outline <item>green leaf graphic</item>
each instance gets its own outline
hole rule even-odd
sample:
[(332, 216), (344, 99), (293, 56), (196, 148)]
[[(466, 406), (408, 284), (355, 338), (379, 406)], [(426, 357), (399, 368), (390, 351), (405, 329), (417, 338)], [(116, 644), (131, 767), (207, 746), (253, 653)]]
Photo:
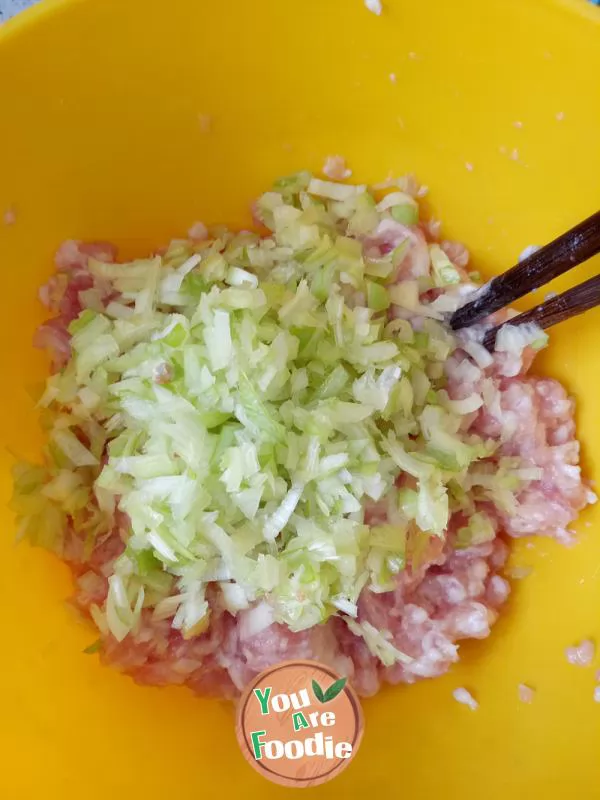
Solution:
[(344, 677), (337, 680), (327, 689), (325, 693), (323, 702), (328, 702), (334, 699), (343, 689), (348, 679)]
[(324, 694), (321, 688), (314, 678), (312, 681), (312, 688), (316, 698), (322, 703), (325, 703)]

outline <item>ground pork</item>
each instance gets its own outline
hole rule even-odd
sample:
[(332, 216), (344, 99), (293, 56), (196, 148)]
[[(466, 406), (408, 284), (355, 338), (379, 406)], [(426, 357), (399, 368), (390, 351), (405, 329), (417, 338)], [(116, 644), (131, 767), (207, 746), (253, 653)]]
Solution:
[[(138, 629), (119, 643), (108, 633), (101, 634), (101, 660), (130, 675), (137, 683), (156, 685), (185, 684), (198, 693), (232, 697), (256, 674), (274, 663), (290, 659), (316, 659), (348, 677), (361, 695), (373, 695), (383, 683), (406, 683), (443, 674), (458, 659), (461, 640), (486, 638), (511, 588), (500, 573), (509, 552), (504, 537), (543, 534), (565, 541), (569, 536), (568, 527), (592, 496), (581, 478), (572, 402), (559, 382), (527, 375), (533, 352), (526, 352), (518, 365), (507, 368), (500, 355), (484, 369), (474, 364), (464, 351), (458, 350), (447, 363), (449, 397), (458, 399), (493, 390), (494, 401), (471, 415), (470, 431), (500, 442), (495, 458), (519, 457), (526, 466), (540, 469), (540, 476), (517, 496), (515, 509), (497, 512), (498, 534), (494, 540), (464, 549), (455, 548), (455, 533), (461, 522), (458, 515), (452, 519), (445, 540), (432, 538), (417, 567), (409, 567), (397, 577), (395, 589), (380, 594), (365, 588), (358, 604), (358, 620), (388, 632), (392, 644), (409, 658), (386, 668), (338, 616), (298, 634), (275, 622), (257, 632), (245, 622), (252, 609), (233, 615), (223, 608), (216, 590), (209, 592), (210, 622), (206, 631), (187, 640), (164, 619), (157, 619), (150, 610), (143, 611)], [(55, 370), (70, 358), (68, 325), (81, 312), (81, 292), (97, 286), (87, 268), (89, 257), (109, 261), (115, 257), (114, 247), (105, 243), (82, 244), (73, 240), (62, 245), (56, 260), (58, 272), (41, 291), (42, 300), (57, 316), (39, 328), (36, 344), (52, 349)], [(74, 571), (75, 584), (74, 604), (87, 616), (105, 601), (112, 562), (123, 552), (128, 520), (120, 515), (111, 534), (97, 543), (90, 556), (77, 538), (67, 536), (64, 555)], [(408, 236), (409, 246), (394, 280), (420, 278), (428, 268), (427, 245), (424, 231), (387, 220), (363, 246), (372, 257), (383, 256)], [(463, 246), (443, 242), (444, 249), (463, 268), (469, 256)], [(369, 510), (367, 522), (380, 523), (387, 519), (384, 504)]]

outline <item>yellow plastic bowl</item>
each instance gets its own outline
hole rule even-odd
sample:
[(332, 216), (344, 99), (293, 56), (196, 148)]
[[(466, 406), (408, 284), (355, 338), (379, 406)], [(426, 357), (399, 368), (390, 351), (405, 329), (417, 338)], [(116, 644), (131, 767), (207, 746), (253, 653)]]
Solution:
[[(305, 166), (318, 170), (327, 154), (343, 152), (361, 181), (414, 171), (431, 189), (431, 208), (445, 220), (445, 232), (470, 244), (476, 266), (486, 274), (508, 267), (527, 244), (542, 243), (597, 209), (600, 172), (600, 12), (581, 0), (384, 0), (384, 15), (376, 17), (358, 0), (76, 0), (46, 3), (0, 29), (0, 264), (2, 269), (0, 336), (2, 351), (0, 598), (2, 702), (0, 796), (8, 800), (59, 799), (196, 800), (203, 797), (279, 798), (292, 791), (268, 783), (248, 767), (235, 744), (233, 710), (224, 702), (199, 700), (186, 690), (141, 688), (81, 652), (95, 637), (63, 603), (71, 588), (68, 570), (47, 554), (14, 543), (14, 521), (8, 509), (12, 457), (36, 457), (41, 440), (30, 390), (44, 378), (45, 360), (29, 343), (42, 314), (35, 289), (50, 270), (53, 251), (65, 237), (114, 239), (126, 255), (140, 254), (181, 233), (196, 219), (248, 225), (250, 200), (277, 176)], [(563, 648), (584, 637), (600, 637), (600, 512), (591, 510), (576, 525), (580, 544), (570, 549), (540, 539), (532, 551), (517, 543), (514, 558), (534, 566), (530, 577), (515, 584), (510, 604), (487, 642), (464, 645), (462, 663), (443, 679), (389, 689), (366, 703), (366, 734), (356, 761), (334, 782), (310, 791), (316, 797), (406, 796), (412, 798), (599, 797), (600, 707), (593, 702), (594, 670), (569, 666)], [(598, 311), (559, 327), (540, 367), (564, 381), (578, 399), (578, 421), (587, 475), (596, 477), (600, 464)], [(481, 707), (475, 714), (452, 700), (452, 689), (463, 684), (476, 693)], [(532, 706), (517, 700), (519, 681), (538, 689)], [(12, 206), (16, 224), (1, 225), (1, 212)], [(598, 271), (598, 258), (579, 270), (581, 278)], [(211, 115), (213, 128), (206, 133), (198, 115)]]

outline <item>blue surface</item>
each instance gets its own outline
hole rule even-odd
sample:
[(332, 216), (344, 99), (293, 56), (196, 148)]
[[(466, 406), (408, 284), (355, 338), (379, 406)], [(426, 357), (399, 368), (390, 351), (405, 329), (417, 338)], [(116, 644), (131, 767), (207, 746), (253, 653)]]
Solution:
[(18, 12), (31, 5), (33, 5), (36, 0), (0, 0), (0, 21), (4, 20), (12, 16)]

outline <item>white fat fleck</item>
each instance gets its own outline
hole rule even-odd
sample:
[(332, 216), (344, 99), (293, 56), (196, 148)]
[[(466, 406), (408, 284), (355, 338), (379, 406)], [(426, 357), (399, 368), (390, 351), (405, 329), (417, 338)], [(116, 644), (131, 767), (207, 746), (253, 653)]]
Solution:
[(378, 16), (382, 14), (383, 8), (381, 0), (364, 0), (364, 3), (367, 9)]
[(469, 171), (473, 171), (474, 167), (474, 165), (470, 162), (465, 162), (465, 168)]
[(593, 698), (596, 703), (600, 703), (600, 686), (596, 686), (594, 689)]
[(249, 639), (255, 636), (270, 626), (274, 620), (273, 608), (265, 601), (264, 600), (240, 616), (239, 631), (242, 640)]
[(476, 711), (480, 705), (478, 703), (469, 691), (463, 687), (459, 687), (453, 691), (453, 696), (456, 701), (461, 704), (468, 706), (472, 711)]
[(510, 154), (510, 158), (515, 161), (519, 161), (519, 153), (518, 148), (513, 148)]
[(528, 258), (540, 249), (540, 246), (536, 245), (530, 245), (525, 247), (519, 256), (517, 261), (521, 262)]
[(561, 111), (556, 114), (556, 120), (559, 121), (563, 121), (565, 117), (565, 116), (564, 112)]
[(518, 120), (513, 122), (513, 126), (518, 129), (521, 129), (523, 126), (523, 122)]
[(397, 79), (397, 78), (396, 74), (392, 72), (392, 73), (389, 74), (389, 78), (392, 83), (396, 83)]

